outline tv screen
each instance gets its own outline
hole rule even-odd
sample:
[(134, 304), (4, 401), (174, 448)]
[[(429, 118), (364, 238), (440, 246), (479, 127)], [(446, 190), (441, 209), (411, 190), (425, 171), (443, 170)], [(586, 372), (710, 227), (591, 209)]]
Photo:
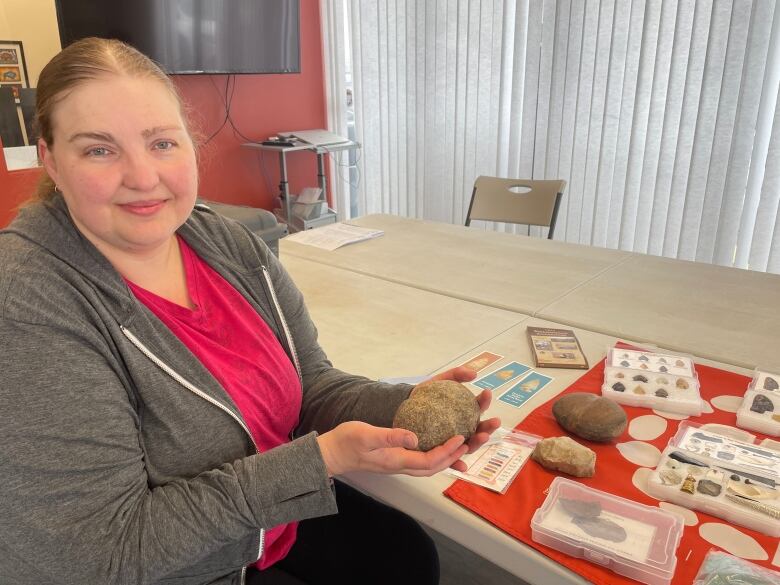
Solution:
[(81, 38), (92, 36), (120, 39), (132, 45), (159, 63), (168, 73), (185, 74), (208, 73), (300, 73), (299, 0), (56, 0), (60, 36), (63, 47)]

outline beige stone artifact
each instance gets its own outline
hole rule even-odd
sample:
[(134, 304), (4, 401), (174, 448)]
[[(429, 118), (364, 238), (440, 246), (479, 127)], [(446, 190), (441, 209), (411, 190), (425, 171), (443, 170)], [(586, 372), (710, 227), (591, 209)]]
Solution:
[(475, 433), (480, 417), (479, 404), (470, 390), (458, 382), (450, 381), (437, 381), (420, 385), (415, 388), (408, 399), (402, 402), (395, 415), (393, 422), (393, 428), (403, 428), (414, 432), (418, 438), (418, 450), (427, 451), (442, 444), (455, 435), (463, 435), (467, 440)]
[(536, 461), (545, 468), (555, 471), (560, 471), (578, 477), (592, 477), (595, 472), (596, 453), (568, 437), (545, 438), (537, 444), (531, 456)]

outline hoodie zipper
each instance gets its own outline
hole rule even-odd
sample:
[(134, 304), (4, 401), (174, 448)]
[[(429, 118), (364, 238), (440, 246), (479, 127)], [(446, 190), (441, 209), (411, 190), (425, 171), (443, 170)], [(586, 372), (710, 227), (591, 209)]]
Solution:
[[(259, 449), (244, 421), (224, 405), (199, 389), (170, 367), (153, 353), (132, 333), (125, 326), (120, 325), (121, 331), (130, 342), (149, 359), (162, 370), (177, 382), (185, 388), (218, 408), (227, 414), (239, 424), (249, 437), (254, 447), (256, 453), (260, 453)], [(264, 546), (265, 534), (265, 530), (261, 528), (257, 560), (262, 556)], [(245, 584), (245, 579), (246, 567), (243, 567), (241, 573), (241, 584)]]
[(302, 383), (302, 373), (294, 342), (293, 341), (291, 333), (277, 298), (267, 267), (263, 265), (262, 269), (264, 278), (266, 282), (273, 303), (277, 313), (289, 347), (294, 366), (295, 366), (300, 382)]

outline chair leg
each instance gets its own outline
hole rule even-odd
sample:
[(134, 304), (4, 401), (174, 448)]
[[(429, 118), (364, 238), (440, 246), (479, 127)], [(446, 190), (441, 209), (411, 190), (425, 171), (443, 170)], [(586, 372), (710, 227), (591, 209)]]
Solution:
[(556, 198), (552, 215), (548, 232), (548, 239), (553, 239), (553, 235), (561, 200), (562, 198), (562, 193), (558, 193)]

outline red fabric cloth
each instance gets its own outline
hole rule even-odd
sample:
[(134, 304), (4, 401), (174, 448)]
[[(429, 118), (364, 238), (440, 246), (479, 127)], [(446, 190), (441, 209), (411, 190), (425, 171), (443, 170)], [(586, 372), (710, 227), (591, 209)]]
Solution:
[[(618, 585), (636, 582), (600, 566), (562, 553), (532, 541), (530, 524), (533, 514), (546, 498), (548, 487), (556, 475), (529, 459), (504, 496), (459, 479), (447, 489), (444, 494), (516, 538), (597, 585)], [(572, 478), (590, 487), (655, 507), (659, 502), (637, 489), (632, 482), (632, 477), (639, 467), (624, 458), (616, 448), (615, 444), (634, 440), (627, 432), (610, 444), (600, 444), (573, 437), (597, 453), (596, 475), (592, 478)], [(558, 397), (571, 392), (589, 392), (600, 395), (604, 372), (604, 359), (558, 396), (537, 408), (515, 428), (544, 437), (560, 436), (568, 434), (557, 424), (552, 414), (552, 405)], [(713, 546), (698, 535), (699, 527), (708, 522), (726, 523), (720, 519), (696, 510), (699, 521), (697, 526), (686, 526), (677, 553), (677, 565), (672, 585), (687, 585), (692, 582), (706, 554)], [(695, 365), (701, 385), (701, 396), (708, 400), (721, 395), (742, 396), (751, 378), (711, 367)], [(740, 526), (734, 527), (755, 539), (768, 555), (768, 560), (750, 560), (760, 565), (775, 569), (770, 563), (778, 547), (778, 539)], [(717, 423), (736, 426), (736, 414), (714, 409), (715, 412), (688, 419), (697, 423)], [(679, 420), (669, 420), (666, 431), (656, 439), (648, 442), (662, 451), (677, 431)], [(630, 421), (639, 416), (653, 414), (649, 409), (622, 405)], [(619, 347), (630, 348), (625, 344), (618, 344)]]
[[(187, 347), (222, 385), (239, 409), (259, 450), (264, 451), (288, 442), (290, 433), (297, 424), (302, 400), (301, 386), (294, 366), (269, 327), (243, 296), (198, 256), (183, 240), (179, 239), (190, 297), (196, 306), (191, 310), (171, 302), (128, 281), (131, 290)], [(295, 540), (297, 522), (266, 529), (264, 553), (257, 565), (262, 569), (285, 557)]]

